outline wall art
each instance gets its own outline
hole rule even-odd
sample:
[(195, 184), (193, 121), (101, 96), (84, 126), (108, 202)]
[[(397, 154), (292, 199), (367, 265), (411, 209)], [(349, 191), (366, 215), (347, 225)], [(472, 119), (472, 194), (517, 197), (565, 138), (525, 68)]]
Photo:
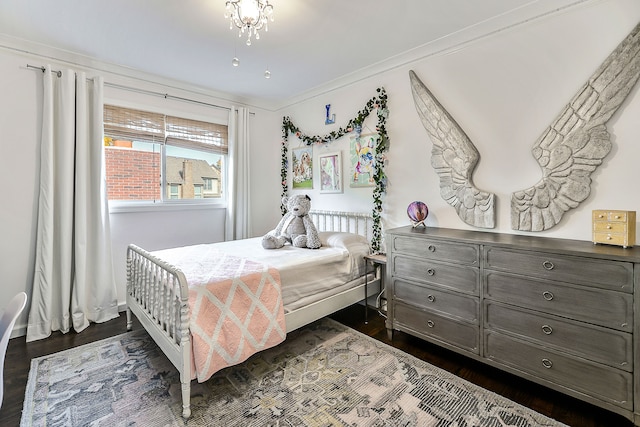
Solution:
[(530, 231), (541, 231), (549, 229), (559, 223), (565, 212), (575, 208), (590, 195), (592, 174), (612, 148), (611, 137), (605, 125), (618, 109), (636, 83), (640, 75), (640, 23), (632, 31), (604, 61), (544, 132), (534, 145), (532, 153), (541, 168), (542, 177), (534, 186), (512, 193), (511, 204), (511, 226), (513, 230)]
[(330, 112), (331, 104), (327, 104), (325, 107), (326, 111), (325, 121), (325, 125), (334, 124), (335, 122), (335, 114), (331, 114), (330, 116)]
[[(592, 174), (612, 148), (611, 138), (606, 125), (640, 78), (640, 24), (638, 24), (597, 69), (535, 143), (532, 154), (541, 167), (542, 177), (534, 186), (512, 193), (511, 202), (511, 229), (523, 231), (542, 231), (550, 229), (559, 223), (565, 212), (575, 208), (590, 195)], [(480, 157), (476, 148), (461, 128), (414, 73), (410, 71), (411, 86), (417, 111), (433, 143), (431, 164), (440, 176), (440, 188), (442, 197), (455, 208), (462, 220), (471, 225), (482, 227), (493, 228), (495, 224), (495, 195), (475, 188), (471, 176)]]
[(300, 148), (292, 149), (292, 189), (313, 189), (313, 169), (312, 164), (313, 154), (313, 150), (311, 146), (307, 146)]
[(410, 79), (415, 106), (422, 123), (430, 137), (433, 144), (431, 162), (432, 166), (440, 178), (440, 192), (443, 199), (455, 209), (459, 217), (466, 223), (473, 226), (484, 228), (495, 228), (495, 194), (479, 190), (474, 185), (472, 179), (473, 172), (480, 158), (478, 151), (466, 134), (453, 118), (421, 81), (414, 72), (409, 71)]
[(375, 186), (376, 155), (376, 150), (379, 134), (369, 134), (367, 135), (357, 135), (352, 137), (350, 141), (350, 187), (371, 187)]
[(319, 155), (318, 159), (320, 170), (320, 193), (342, 193), (342, 171), (341, 152), (334, 152)]

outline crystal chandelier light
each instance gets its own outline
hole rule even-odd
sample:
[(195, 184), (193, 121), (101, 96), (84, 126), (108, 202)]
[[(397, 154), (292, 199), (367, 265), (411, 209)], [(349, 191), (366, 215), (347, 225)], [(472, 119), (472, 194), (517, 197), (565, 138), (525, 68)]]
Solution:
[(240, 29), (239, 36), (240, 38), (246, 31), (247, 35), (246, 45), (251, 46), (251, 36), (255, 34), (255, 40), (259, 39), (259, 31), (264, 27), (265, 31), (268, 31), (267, 21), (270, 20), (273, 22), (273, 6), (269, 4), (269, 0), (238, 0), (234, 1), (228, 0), (226, 4), (225, 18), (230, 19), (230, 30), (234, 25)]

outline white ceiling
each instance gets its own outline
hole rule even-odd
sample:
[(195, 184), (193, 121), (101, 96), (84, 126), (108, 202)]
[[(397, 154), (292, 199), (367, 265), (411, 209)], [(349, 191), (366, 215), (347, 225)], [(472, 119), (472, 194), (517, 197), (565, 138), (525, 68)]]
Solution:
[[(27, 44), (35, 54), (55, 48), (55, 58), (82, 65), (90, 63), (88, 58), (99, 59), (98, 64), (125, 66), (132, 75), (140, 71), (217, 92), (230, 93), (246, 100), (276, 103), (303, 96), (328, 85), (336, 85), (403, 64), (480, 37), (486, 36), (572, 5), (592, 0), (272, 0), (275, 20), (249, 48), (224, 17), (224, 0), (0, 0), (0, 32), (7, 41)], [(230, 62), (235, 54), (240, 60), (240, 67), (233, 67)], [(263, 78), (266, 67), (271, 71), (271, 80)]]

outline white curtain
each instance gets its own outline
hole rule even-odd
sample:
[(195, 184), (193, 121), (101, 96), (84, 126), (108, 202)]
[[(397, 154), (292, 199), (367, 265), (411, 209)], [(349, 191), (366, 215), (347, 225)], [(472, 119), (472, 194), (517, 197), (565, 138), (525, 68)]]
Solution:
[(231, 107), (228, 132), (229, 138), (229, 191), (225, 240), (236, 240), (251, 237), (250, 210), (250, 162), (249, 149), (250, 143), (249, 120), (249, 113), (246, 108), (238, 107)]
[(103, 149), (103, 81), (100, 76), (88, 82), (84, 73), (65, 70), (55, 75), (48, 65), (44, 71), (39, 205), (34, 279), (27, 332), (27, 342), (48, 337), (52, 331), (68, 332), (72, 326), (77, 333), (86, 328), (90, 322), (102, 322), (118, 317), (117, 298), (112, 261)]

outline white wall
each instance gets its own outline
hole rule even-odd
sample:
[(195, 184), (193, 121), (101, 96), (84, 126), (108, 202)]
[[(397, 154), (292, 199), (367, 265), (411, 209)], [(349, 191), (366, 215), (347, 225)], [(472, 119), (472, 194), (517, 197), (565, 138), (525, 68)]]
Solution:
[[(282, 109), (305, 134), (326, 134), (354, 117), (379, 86), (384, 86), (388, 94), (390, 115), (386, 126), (391, 140), (386, 171), (389, 181), (384, 207), (385, 228), (407, 225), (406, 206), (414, 200), (424, 201), (431, 209), (426, 225), (462, 229), (477, 229), (464, 223), (439, 194), (439, 177), (430, 165), (432, 144), (416, 112), (411, 92), (408, 72), (413, 69), (466, 132), (479, 150), (481, 159), (472, 178), (476, 186), (497, 195), (497, 227), (486, 231), (541, 235), (584, 240), (591, 240), (591, 210), (596, 209), (640, 210), (640, 193), (635, 186), (640, 176), (638, 165), (640, 154), (638, 119), (640, 115), (640, 84), (636, 85), (622, 106), (608, 123), (614, 147), (602, 164), (592, 175), (593, 182), (590, 195), (578, 208), (567, 213), (559, 224), (545, 232), (533, 233), (516, 232), (510, 228), (510, 193), (533, 186), (542, 177), (540, 168), (531, 154), (532, 145), (596, 69), (640, 20), (640, 2), (629, 0), (610, 0), (580, 6), (483, 37), (360, 81), (347, 87), (326, 92)], [(321, 194), (315, 189), (311, 192), (314, 208), (340, 208), (371, 209), (370, 193), (364, 189), (345, 189), (345, 197)], [(319, 152), (341, 150), (344, 157), (349, 151), (346, 137), (324, 147), (314, 148), (314, 158)], [(324, 126), (325, 104), (331, 104), (337, 125)], [(297, 147), (301, 141), (291, 136), (290, 147)], [(372, 130), (375, 126), (375, 117), (367, 122)]]
[[(42, 92), (41, 78), (37, 73), (24, 70), (26, 64), (25, 59), (18, 56), (0, 53), (0, 91), (2, 95), (0, 102), (0, 182), (5, 192), (0, 209), (0, 275), (1, 279), (0, 292), (0, 302), (3, 306), (17, 293), (24, 290), (30, 295), (35, 255), (36, 223), (38, 192), (39, 187), (35, 164), (39, 162), (39, 147), (37, 143), (39, 132), (38, 125), (41, 121), (41, 112), (36, 106), (41, 104)], [(24, 313), (17, 322), (16, 329), (26, 325), (26, 317)]]

